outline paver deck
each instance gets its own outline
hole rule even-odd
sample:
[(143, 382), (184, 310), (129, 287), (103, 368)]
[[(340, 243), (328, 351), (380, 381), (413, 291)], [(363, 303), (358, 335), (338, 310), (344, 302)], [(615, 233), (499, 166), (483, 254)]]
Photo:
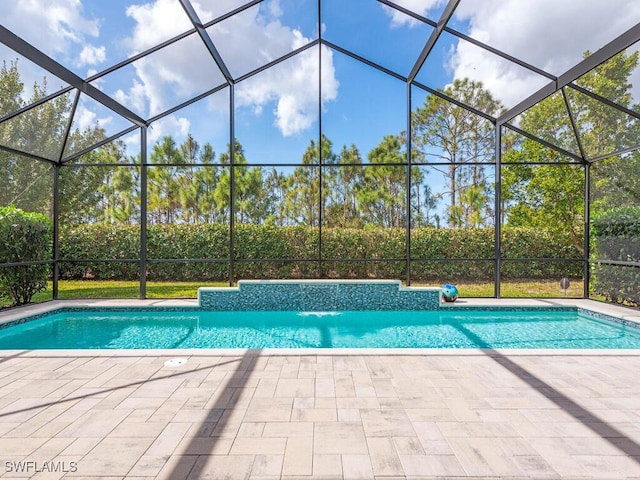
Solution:
[[(258, 351), (230, 352), (207, 350), (186, 352), (66, 351), (0, 352), (0, 478), (141, 479), (401, 479), (464, 478), (483, 479), (640, 479), (640, 352), (548, 351), (434, 351), (418, 353), (357, 351)], [(188, 360), (181, 365), (164, 364), (177, 356)]]

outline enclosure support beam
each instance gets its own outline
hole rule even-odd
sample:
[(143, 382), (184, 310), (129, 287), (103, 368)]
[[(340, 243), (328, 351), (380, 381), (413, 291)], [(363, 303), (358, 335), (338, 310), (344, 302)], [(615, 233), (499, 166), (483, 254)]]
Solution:
[(83, 80), (78, 76), (3, 26), (0, 24), (0, 42), (60, 79), (66, 82), (73, 87), (83, 92), (106, 107), (122, 116), (138, 126), (146, 125), (143, 119), (89, 83)]
[(58, 163), (53, 166), (53, 210), (52, 214), (53, 218), (53, 261), (52, 284), (52, 300), (58, 300), (59, 286), (58, 282), (59, 278), (59, 212), (59, 177), (61, 165)]
[(318, 48), (318, 164), (320, 165), (318, 168), (318, 240), (318, 246), (317, 250), (318, 254), (317, 277), (321, 279), (324, 272), (322, 260), (322, 170), (322, 135), (323, 131), (322, 122), (322, 47), (323, 43), (322, 34), (322, 0), (318, 0), (317, 4), (318, 20), (318, 37), (320, 41)]
[(564, 88), (561, 91), (567, 112), (568, 112), (569, 118), (573, 132), (575, 138), (583, 161), (587, 161), (587, 156), (584, 149), (580, 133), (576, 119), (570, 102), (566, 92)]
[(75, 116), (80, 98), (80, 91), (76, 91), (76, 93), (71, 109), (68, 120), (63, 137), (63, 141), (61, 146), (60, 153), (58, 159), (57, 158), (58, 163), (62, 163), (62, 159), (69, 143), (69, 137), (71, 130), (73, 122), (74, 116)]
[(494, 223), (495, 237), (494, 241), (495, 247), (494, 296), (499, 299), (501, 295), (500, 275), (501, 261), (501, 216), (502, 218), (501, 205), (501, 147), (502, 127), (496, 124), (495, 129), (495, 191)]
[[(318, 202), (318, 246), (317, 251), (318, 255), (317, 266), (317, 274), (318, 278), (323, 278), (324, 271), (322, 259), (323, 255), (323, 230), (322, 226), (323, 220), (323, 170), (322, 145), (323, 133), (322, 110), (322, 43), (318, 49), (318, 136), (318, 160), (319, 166), (318, 179), (319, 183), (318, 188), (319, 195)], [(322, 36), (321, 20), (322, 22), (322, 13), (321, 6), (322, 0), (318, 0), (318, 27), (319, 35)]]
[(140, 299), (146, 299), (147, 243), (147, 167), (148, 162), (147, 153), (147, 127), (141, 127), (141, 145), (140, 156), (141, 160), (140, 187), (140, 241), (140, 260), (139, 267), (140, 289)]
[(590, 177), (591, 164), (587, 161), (584, 165), (585, 173), (584, 188), (585, 194), (584, 203), (585, 201), (584, 210), (584, 271), (583, 275), (584, 287), (583, 295), (584, 299), (589, 298), (590, 274), (590, 264), (589, 262), (590, 254), (590, 186), (591, 182)]
[(406, 141), (407, 149), (406, 154), (407, 164), (405, 192), (406, 212), (406, 272), (406, 285), (411, 286), (411, 223), (412, 219), (411, 210), (411, 194), (412, 172), (412, 144), (411, 140), (412, 136), (411, 113), (412, 99), (411, 83), (407, 83), (407, 126)]
[(410, 83), (414, 81), (418, 73), (443, 31), (448, 22), (452, 16), (460, 0), (450, 0), (441, 15), (436, 27), (432, 32), (411, 71), (408, 77), (408, 82)]
[(228, 83), (231, 85), (235, 83), (231, 74), (214, 44), (211, 38), (204, 27), (190, 1), (191, 0), (179, 0), (191, 22), (194, 26), (198, 34), (203, 42), (209, 53), (212, 57)]
[(229, 286), (233, 286), (235, 274), (234, 270), (235, 252), (235, 200), (236, 196), (235, 183), (235, 112), (234, 101), (235, 95), (234, 88), (234, 84), (230, 84), (229, 93), (229, 103), (230, 137), (229, 152), (230, 158), (229, 162), (230, 174), (230, 183), (229, 234)]

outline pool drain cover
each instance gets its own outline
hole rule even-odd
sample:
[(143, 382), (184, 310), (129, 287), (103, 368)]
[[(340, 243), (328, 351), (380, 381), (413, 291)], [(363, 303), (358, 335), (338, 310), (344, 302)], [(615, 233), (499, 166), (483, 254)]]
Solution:
[(164, 364), (164, 366), (169, 367), (175, 367), (180, 366), (186, 363), (188, 359), (182, 358), (172, 358), (174, 359), (167, 360)]

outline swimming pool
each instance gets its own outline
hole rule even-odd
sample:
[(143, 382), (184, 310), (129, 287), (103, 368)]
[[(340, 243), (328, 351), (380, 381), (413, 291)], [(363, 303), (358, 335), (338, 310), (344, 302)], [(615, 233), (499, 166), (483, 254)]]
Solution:
[(135, 308), (94, 309), (86, 308), (65, 308), (37, 318), (25, 319), (0, 329), (0, 349), (168, 349), (235, 348), (252, 349), (275, 348), (361, 348), (554, 349), (640, 349), (640, 329), (627, 322), (618, 323), (594, 317), (584, 310), (572, 307), (536, 308), (501, 308), (491, 309), (449, 308), (431, 311), (213, 311), (196, 308), (169, 309)]

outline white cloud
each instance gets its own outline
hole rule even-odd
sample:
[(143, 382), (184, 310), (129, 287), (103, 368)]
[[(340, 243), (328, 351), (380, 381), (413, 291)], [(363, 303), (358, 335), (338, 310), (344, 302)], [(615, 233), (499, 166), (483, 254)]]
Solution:
[(83, 15), (82, 0), (22, 0), (20, 1), (6, 1), (0, 2), (0, 17), (3, 25), (48, 54), (54, 57), (67, 54), (71, 45), (81, 45), (87, 36), (92, 37), (97, 37), (99, 33), (99, 21), (87, 18)]
[(135, 62), (133, 66), (135, 74), (130, 87), (119, 90), (117, 94), (119, 101), (125, 102), (135, 111), (144, 117), (151, 117), (163, 112), (170, 108), (195, 96), (220, 85), (224, 83), (224, 78), (198, 36), (193, 34), (179, 42), (170, 45), (154, 53)]
[[(143, 117), (149, 118), (197, 95), (224, 83), (224, 78), (197, 34), (191, 35), (152, 54), (134, 63), (135, 77), (130, 87), (117, 91), (119, 101), (125, 102)], [(127, 15), (133, 19), (136, 24), (130, 36), (123, 41), (128, 46), (131, 55), (156, 45), (176, 35), (194, 29), (180, 4), (172, 0), (157, 0), (147, 4), (130, 6), (127, 10)]]
[[(96, 19), (89, 18), (84, 14), (82, 0), (29, 0), (11, 1), (0, 1), (0, 21), (2, 25), (45, 53), (63, 64), (76, 62), (78, 51), (84, 46), (89, 44), (91, 39), (99, 38), (100, 22)], [(49, 93), (67, 85), (64, 82), (55, 78), (49, 73), (27, 61), (21, 60), (18, 65), (20, 69), (21, 79), (26, 87), (23, 97), (26, 101), (31, 95), (31, 86), (36, 82), (42, 86), (43, 77), (47, 76)], [(13, 60), (18, 56), (11, 52), (2, 56), (7, 60)], [(4, 46), (0, 45), (0, 54), (4, 54)]]
[(148, 49), (170, 38), (193, 28), (185, 12), (177, 0), (157, 0), (151, 3), (145, 3), (141, 5), (132, 5), (127, 8), (126, 15), (135, 20), (136, 24), (131, 36), (126, 39), (125, 43), (129, 48), (132, 54)]
[(485, 50), (467, 42), (460, 42), (452, 53), (448, 67), (452, 70), (454, 78), (469, 78), (476, 81), (481, 81), (484, 87), (493, 93), (494, 98), (501, 100), (504, 106), (510, 108), (551, 81), (498, 56), (489, 53)]
[(192, 4), (200, 19), (204, 23), (229, 12), (247, 3), (247, 0), (192, 0)]
[(145, 86), (134, 78), (133, 84), (126, 92), (119, 88), (112, 96), (119, 102), (134, 111), (139, 112), (145, 111), (147, 106)]
[[(224, 79), (198, 36), (194, 34), (134, 64), (137, 77), (129, 89), (120, 89), (116, 94), (118, 100), (146, 116), (152, 116), (196, 95), (223, 84)], [(273, 105), (274, 124), (284, 136), (293, 135), (311, 126), (318, 116), (318, 88), (308, 88), (318, 82), (318, 50), (314, 48), (256, 76), (259, 81), (249, 79), (238, 84), (236, 90), (236, 106), (247, 107), (259, 115), (265, 107)], [(249, 9), (210, 29), (217, 48), (234, 76), (242, 75), (310, 42), (297, 30), (281, 24), (280, 17), (282, 13), (278, 1), (272, 0)], [(132, 52), (143, 50), (175, 34), (192, 28), (181, 8), (168, 0), (157, 0), (146, 5), (129, 7), (127, 14), (137, 21), (132, 36), (126, 40)], [(323, 102), (336, 98), (338, 84), (336, 80), (330, 51), (323, 49)], [(219, 102), (209, 102), (210, 108)], [(166, 31), (169, 24), (171, 35)], [(199, 4), (197, 9), (203, 11)]]
[[(318, 78), (319, 72), (318, 49), (314, 48), (302, 53), (283, 63), (265, 71), (239, 84), (236, 89), (236, 106), (252, 108), (256, 115), (260, 115), (264, 107), (274, 102), (274, 124), (285, 137), (297, 134), (311, 127), (318, 118)], [(323, 87), (321, 100), (323, 104), (337, 98), (339, 84), (335, 77), (332, 51), (322, 46), (322, 83)]]
[[(319, 73), (318, 48), (313, 48), (238, 84), (236, 88), (236, 106), (252, 109), (257, 116), (267, 107), (273, 106), (274, 124), (283, 136), (295, 135), (311, 127), (318, 117), (318, 77)], [(263, 3), (262, 8), (253, 8), (209, 29), (223, 58), (234, 75), (242, 75), (310, 42), (299, 30), (282, 24), (280, 18), (282, 13), (278, 0)], [(336, 98), (338, 89), (332, 54), (329, 49), (322, 48), (322, 105)]]
[(97, 118), (97, 114), (93, 111), (80, 104), (77, 108), (74, 118), (74, 128), (80, 129), (81, 131), (95, 126), (97, 122), (103, 128), (112, 123), (113, 117), (110, 116), (102, 118)]
[[(192, 34), (185, 38), (133, 63), (133, 75), (125, 77), (129, 84), (119, 83), (108, 76), (99, 85), (108, 93), (117, 85), (117, 90), (113, 93), (116, 99), (143, 117), (150, 118), (192, 97), (221, 84), (224, 80), (197, 34)], [(134, 21), (134, 26), (128, 37), (124, 38), (121, 42), (131, 55), (155, 46), (179, 34), (194, 29), (180, 3), (174, 0), (157, 0), (148, 3), (132, 5), (126, 9), (126, 15)], [(114, 81), (113, 86), (109, 85), (110, 81)]]
[[(530, 64), (558, 76), (580, 61), (585, 50), (595, 51), (640, 21), (640, 3), (635, 0), (616, 0), (612, 2), (603, 2), (599, 0), (584, 0), (578, 3), (572, 0), (485, 0), (461, 2), (455, 13), (456, 19), (469, 24), (469, 35)], [(456, 78), (468, 77), (481, 81), (495, 96), (511, 106), (523, 99), (549, 81), (515, 65), (505, 66), (491, 54), (460, 41), (451, 62)]]
[[(445, 3), (445, 0), (395, 0), (394, 3), (424, 17), (437, 21), (440, 18), (433, 18), (433, 15), (429, 15), (429, 10), (433, 9), (440, 6)], [(418, 26), (421, 22), (411, 17), (406, 15), (398, 10), (388, 6), (381, 4), (386, 13), (392, 18), (392, 27), (409, 26)]]
[(96, 117), (97, 117), (96, 113), (89, 110), (82, 105), (78, 105), (74, 118), (75, 125), (74, 126), (78, 129), (82, 131), (94, 125)]
[(175, 115), (169, 115), (156, 122), (154, 122), (148, 130), (148, 144), (154, 144), (164, 136), (181, 137), (186, 137), (190, 130), (191, 125), (189, 120)]
[(271, 0), (246, 10), (230, 18), (207, 29), (227, 66), (233, 75), (238, 76), (249, 72), (311, 41), (303, 37), (299, 30), (281, 24), (279, 15), (281, 15), (277, 0)]
[(106, 55), (106, 50), (104, 46), (100, 47), (95, 47), (91, 45), (85, 45), (80, 53), (77, 63), (77, 65), (81, 66), (86, 65), (96, 65), (101, 63), (105, 61)]

